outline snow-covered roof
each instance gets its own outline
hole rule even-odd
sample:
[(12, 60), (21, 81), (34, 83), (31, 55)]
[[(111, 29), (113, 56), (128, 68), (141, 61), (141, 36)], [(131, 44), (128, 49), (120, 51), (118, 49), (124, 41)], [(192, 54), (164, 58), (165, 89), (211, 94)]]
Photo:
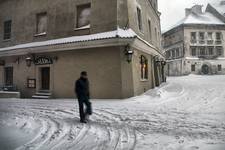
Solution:
[(201, 24), (216, 25), (225, 25), (225, 23), (216, 17), (212, 14), (208, 12), (202, 13), (200, 14), (194, 13), (193, 12), (191, 13), (183, 19), (176, 24), (171, 27), (167, 30), (166, 31), (166, 32), (174, 28), (183, 24), (185, 25), (186, 23), (186, 25), (191, 24)]
[(0, 51), (14, 50), (17, 49), (29, 48), (45, 46), (55, 45), (62, 44), (66, 44), (80, 42), (84, 42), (88, 41), (99, 40), (115, 38), (133, 38), (137, 37), (137, 34), (131, 29), (126, 29), (126, 30), (118, 28), (117, 30), (106, 32), (94, 34), (89, 35), (77, 36), (70, 37), (66, 38), (57, 39), (45, 41), (28, 43), (24, 44), (17, 45), (9, 47), (1, 48), (0, 47)]
[(215, 1), (214, 3), (210, 3), (210, 5), (216, 9), (221, 15), (225, 16), (225, 1), (217, 1), (219, 0)]

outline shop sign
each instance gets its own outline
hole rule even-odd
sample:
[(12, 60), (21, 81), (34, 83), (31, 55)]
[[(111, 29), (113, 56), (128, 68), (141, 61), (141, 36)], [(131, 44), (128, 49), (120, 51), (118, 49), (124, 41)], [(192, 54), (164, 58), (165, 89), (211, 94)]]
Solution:
[(53, 62), (52, 58), (48, 57), (37, 57), (35, 60), (34, 64), (36, 65), (40, 65), (53, 64)]

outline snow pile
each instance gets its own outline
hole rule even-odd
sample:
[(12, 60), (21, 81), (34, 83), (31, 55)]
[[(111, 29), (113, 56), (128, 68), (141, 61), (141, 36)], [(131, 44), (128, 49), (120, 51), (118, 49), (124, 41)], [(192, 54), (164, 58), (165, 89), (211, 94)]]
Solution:
[(141, 150), (225, 150), (225, 76), (201, 76), (191, 75), (183, 77), (170, 77), (167, 83), (142, 95), (125, 100), (93, 100), (94, 113), (91, 118), (91, 122), (87, 124), (79, 124), (79, 115), (77, 101), (73, 100), (32, 100), (2, 99), (0, 101), (0, 148), (5, 150), (10, 149), (22, 150), (29, 149), (68, 150), (72, 149), (81, 150), (131, 150), (129, 149)]

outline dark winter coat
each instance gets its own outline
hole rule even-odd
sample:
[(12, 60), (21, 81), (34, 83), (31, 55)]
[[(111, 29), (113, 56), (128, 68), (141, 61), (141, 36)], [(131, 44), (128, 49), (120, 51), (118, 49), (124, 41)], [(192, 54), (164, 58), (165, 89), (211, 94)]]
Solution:
[(82, 78), (81, 78), (77, 80), (75, 84), (75, 90), (78, 100), (85, 101), (89, 99), (89, 83), (88, 79)]

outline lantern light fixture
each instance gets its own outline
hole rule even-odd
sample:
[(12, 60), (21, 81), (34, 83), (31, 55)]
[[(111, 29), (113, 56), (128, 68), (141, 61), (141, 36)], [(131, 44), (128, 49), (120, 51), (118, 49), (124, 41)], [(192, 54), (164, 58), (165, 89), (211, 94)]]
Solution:
[(31, 57), (27, 57), (26, 59), (26, 63), (27, 67), (30, 67), (32, 62), (32, 58)]
[(125, 48), (125, 54), (127, 58), (127, 62), (130, 63), (132, 61), (133, 53), (135, 53), (131, 50), (129, 45), (128, 44)]

